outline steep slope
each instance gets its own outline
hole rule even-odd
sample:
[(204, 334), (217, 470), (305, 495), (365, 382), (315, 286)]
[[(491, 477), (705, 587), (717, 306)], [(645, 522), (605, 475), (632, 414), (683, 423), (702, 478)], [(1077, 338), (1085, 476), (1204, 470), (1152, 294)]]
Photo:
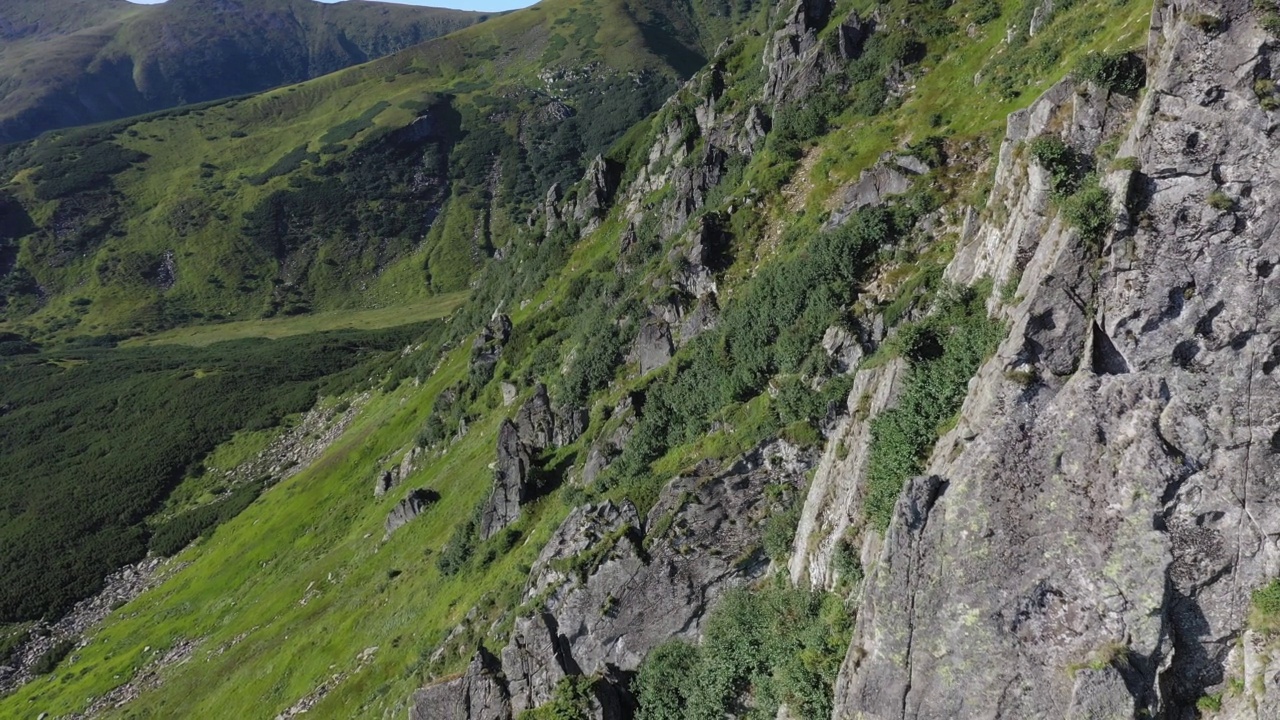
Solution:
[[(392, 137), (447, 144), (449, 200), (408, 277), (437, 289), (471, 286), (440, 343), (405, 347), (400, 371), (377, 375), (350, 401), (354, 420), (328, 450), (169, 563), (162, 579), (44, 663), (53, 675), (24, 683), (0, 708), (127, 717), (229, 715), (446, 718), (1121, 717), (1271, 716), (1277, 696), (1270, 665), (1280, 620), (1266, 475), (1275, 403), (1263, 386), (1273, 360), (1266, 328), (1270, 277), (1270, 115), (1278, 104), (1268, 58), (1274, 10), (1101, 3), (840, 4), (803, 0), (719, 13), (716, 7), (562, 4), (502, 17), (411, 53), (299, 88), (292, 108), (286, 91), (199, 113), (263, 113), (257, 174), (236, 193), (310, 191)], [(679, 47), (657, 55), (674, 78), (684, 58), (708, 58), (651, 117), (592, 146), (524, 131), (552, 102), (499, 103), (552, 61), (541, 88), (571, 87), (596, 57), (579, 30), (607, 46), (653, 49), (655, 23), (678, 31)], [(184, 117), (163, 116), (103, 136), (150, 157), (111, 180), (124, 197), (166, 200), (159, 181), (194, 171), (153, 140), (160, 127), (202, 147)], [(334, 125), (321, 108), (359, 98), (343, 116), (428, 89), (442, 94), (344, 138), (356, 146), (323, 154), (316, 141)], [(38, 144), (13, 157), (15, 202), (36, 227), (67, 197), (49, 198)], [(280, 204), (279, 279), (341, 245), (307, 245), (323, 225)], [(54, 295), (20, 326), (34, 336), (64, 338), (52, 309), (76, 307)], [(515, 160), (484, 140), (477, 117), (510, 124)], [(296, 137), (320, 157), (269, 173)], [(443, 239), (460, 237), (474, 258), (450, 268)], [(313, 302), (348, 302), (333, 286), (312, 288)], [(643, 78), (647, 54), (611, 61)], [(423, 68), (427, 80), (386, 79), (388, 69)], [(74, 287), (96, 306), (109, 296), (88, 282)], [(305, 128), (284, 136), (269, 108)], [(95, 308), (80, 315), (85, 325), (116, 321)], [(326, 202), (380, 201), (336, 191)], [(730, 28), (725, 42), (694, 27)], [(432, 134), (448, 118), (457, 134)], [(572, 161), (546, 162), (568, 146)]]
[[(837, 717), (930, 718), (1001, 716), (1140, 717), (1273, 717), (1279, 707), (1265, 649), (1274, 643), (1250, 618), (1253, 593), (1276, 576), (1273, 416), (1280, 402), (1272, 382), (1275, 305), (1274, 171), (1263, 159), (1274, 154), (1267, 13), (1237, 4), (1211, 10), (1193, 3), (1158, 3), (1146, 52), (1151, 80), (1139, 106), (1100, 87), (1058, 86), (1009, 121), (991, 202), (1003, 210), (971, 225), (946, 273), (964, 283), (985, 275), (1017, 289), (991, 307), (1011, 324), (1010, 336), (972, 382), (958, 424), (939, 443), (899, 504), (883, 544), (864, 544), (862, 558), (872, 570), (837, 698)], [(1123, 161), (1100, 167), (1120, 217), (1094, 244), (1052, 211), (1053, 169), (1017, 151), (1038, 137), (1057, 137), (1086, 157), (1109, 141)]]
[(2, 288), (5, 319), (21, 321), (26, 335), (134, 333), (205, 320), (270, 316), (361, 305), (378, 307), (465, 288), (475, 270), (500, 248), (496, 239), (523, 225), (553, 186), (578, 178), (588, 161), (657, 107), (716, 36), (716, 23), (696, 23), (680, 6), (549, 2), (362, 67), (263, 95), (51, 136), (9, 149), (4, 171), (9, 185)]
[(136, 5), (123, 0), (88, 2), (77, 0), (13, 0), (0, 9), (0, 144), (26, 139), (52, 129), (100, 122), (175, 106), (249, 93), (318, 76), (394, 52), (487, 18), (479, 13), (358, 1), (327, 5), (307, 0), (173, 0), (160, 5)]

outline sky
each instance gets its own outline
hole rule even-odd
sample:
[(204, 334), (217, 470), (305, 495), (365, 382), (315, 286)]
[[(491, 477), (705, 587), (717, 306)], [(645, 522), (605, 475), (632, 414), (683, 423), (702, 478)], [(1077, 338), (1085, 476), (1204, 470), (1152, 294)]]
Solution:
[[(515, 9), (529, 6), (534, 4), (535, 0), (395, 0), (401, 4), (420, 5), (426, 5), (436, 7), (444, 7), (487, 12), (494, 12)], [(157, 4), (165, 0), (130, 0), (135, 3), (145, 4)], [(332, 2), (340, 0), (323, 0), (322, 1)]]

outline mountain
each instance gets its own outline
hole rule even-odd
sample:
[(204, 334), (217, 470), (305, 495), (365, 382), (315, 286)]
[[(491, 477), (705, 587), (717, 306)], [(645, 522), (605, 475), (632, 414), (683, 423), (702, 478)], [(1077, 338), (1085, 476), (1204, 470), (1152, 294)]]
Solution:
[(0, 144), (30, 138), (48, 130), (100, 122), (181, 105), (246, 94), (315, 77), (401, 50), (487, 18), (484, 14), (433, 8), (404, 6), (358, 0), (331, 5), (303, 0), (174, 0), (158, 5), (138, 5), (122, 0), (13, 0), (0, 9)]
[(1280, 712), (1274, 649), (1280, 635), (1280, 582), (1275, 553), (1276, 346), (1274, 114), (1280, 107), (1271, 62), (1280, 9), (1266, 4), (913, 2), (562, 0), (504, 16), (369, 64), (272, 92), (46, 136), (4, 152), (5, 315), (0, 382), (0, 714), (75, 717), (397, 717), (476, 720), (758, 718), (1269, 718)]

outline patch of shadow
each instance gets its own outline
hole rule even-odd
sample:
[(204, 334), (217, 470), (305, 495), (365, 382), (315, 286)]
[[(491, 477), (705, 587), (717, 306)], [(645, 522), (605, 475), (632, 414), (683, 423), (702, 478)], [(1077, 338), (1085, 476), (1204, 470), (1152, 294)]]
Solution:
[(1195, 328), (1195, 334), (1201, 337), (1210, 338), (1214, 337), (1213, 322), (1222, 312), (1224, 308), (1224, 303), (1220, 301), (1212, 306), (1206, 314), (1197, 321)]
[(1188, 369), (1193, 365), (1194, 361), (1201, 349), (1200, 343), (1195, 340), (1185, 340), (1180, 342), (1174, 347), (1171, 358), (1174, 365), (1183, 369)]
[(1092, 338), (1092, 369), (1095, 374), (1102, 375), (1115, 375), (1126, 374), (1130, 372), (1129, 364), (1118, 350), (1111, 339), (1101, 328), (1098, 324), (1094, 322)]

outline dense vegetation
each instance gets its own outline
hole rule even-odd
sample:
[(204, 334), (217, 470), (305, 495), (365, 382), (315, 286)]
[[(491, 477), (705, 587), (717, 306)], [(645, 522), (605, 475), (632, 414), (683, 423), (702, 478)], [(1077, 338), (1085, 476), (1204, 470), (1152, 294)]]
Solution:
[(729, 716), (762, 720), (776, 718), (779, 706), (785, 704), (794, 717), (825, 718), (832, 714), (833, 684), (848, 645), (852, 624), (850, 615), (838, 596), (777, 584), (755, 591), (733, 590), (721, 599), (709, 616), (701, 644), (696, 646), (675, 640), (652, 651), (637, 674), (633, 689), (640, 707), (638, 720), (717, 720)]
[[(236, 341), (199, 349), (171, 346), (144, 348), (90, 348), (8, 357), (0, 369), (0, 385), (5, 388), (0, 414), (0, 621), (8, 622), (58, 614), (99, 588), (102, 577), (118, 567), (141, 558), (148, 548), (148, 534), (142, 522), (184, 475), (196, 469), (203, 456), (238, 430), (271, 427), (287, 415), (309, 409), (319, 395), (337, 394), (360, 383), (377, 366), (389, 368), (389, 354), (425, 332), (422, 325), (382, 331), (326, 333), (274, 341)], [(217, 518), (180, 516), (156, 531), (156, 549), (167, 553), (246, 503), (241, 489), (210, 510)]]
[(882, 532), (888, 527), (896, 500), (905, 482), (920, 471), (943, 427), (959, 410), (967, 389), (967, 382), (1004, 336), (1004, 327), (987, 316), (985, 301), (990, 289), (951, 288), (938, 299), (938, 307), (925, 319), (902, 326), (895, 342), (908, 363), (907, 377), (897, 405), (879, 414), (871, 423), (872, 441), (867, 467), (867, 491), (863, 511), (871, 525)]

